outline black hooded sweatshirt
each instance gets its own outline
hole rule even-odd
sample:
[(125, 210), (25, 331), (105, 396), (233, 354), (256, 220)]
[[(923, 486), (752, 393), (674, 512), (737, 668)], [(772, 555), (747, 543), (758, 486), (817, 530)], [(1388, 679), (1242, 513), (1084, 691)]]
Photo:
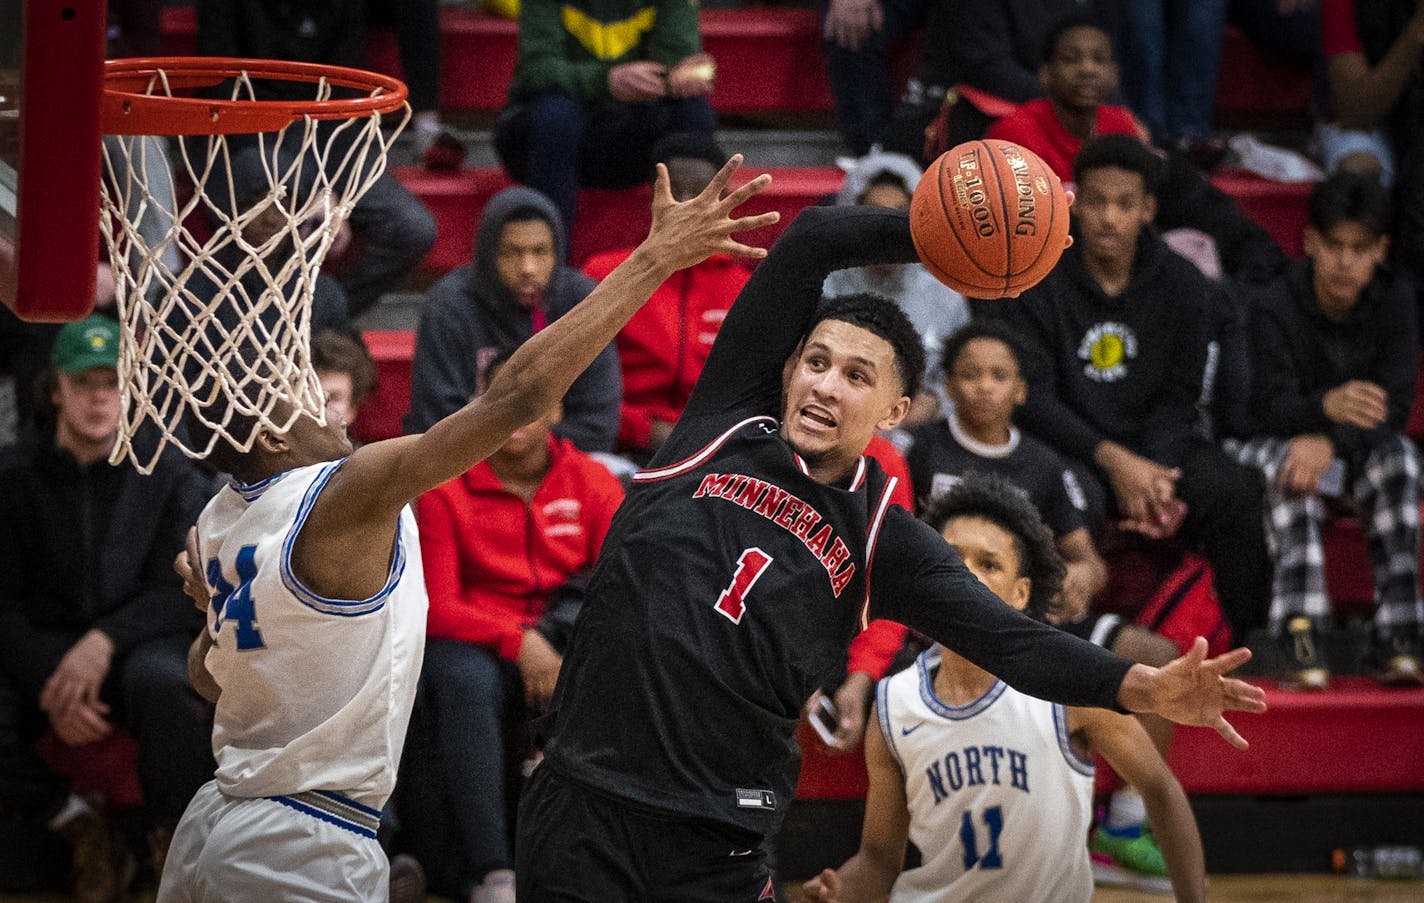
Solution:
[(1079, 245), (1071, 246), (1048, 277), (1018, 298), (994, 306), (1021, 331), (1025, 344), (1023, 370), (1029, 384), (1028, 399), (1017, 416), (1020, 425), (1069, 457), (1091, 462), (1096, 445), (1108, 439), (1168, 467), (1179, 463), (1196, 428), (1212, 318), (1220, 302), (1213, 294), (1220, 291), (1189, 262), (1170, 250), (1149, 226), (1140, 233), (1130, 281), (1120, 296), (1108, 297), (1084, 266)]
[[(427, 308), (420, 324), (412, 370), (411, 407), (403, 422), (407, 433), (423, 432), (470, 401), (484, 386), (484, 367), (499, 353), (516, 348), (534, 334), (534, 317), (501, 282), (496, 270), (496, 253), (502, 229), (512, 213), (533, 207), (549, 224), (555, 238), (557, 262), (543, 300), (546, 318), (551, 324), (589, 294), (595, 283), (584, 274), (568, 266), (563, 227), (558, 212), (548, 199), (532, 189), (516, 186), (501, 191), (484, 207), (476, 235), (474, 261), (450, 272), (430, 289)], [(610, 343), (575, 381), (564, 399), (564, 416), (554, 431), (585, 452), (611, 451), (619, 427), (622, 381), (615, 347)]]

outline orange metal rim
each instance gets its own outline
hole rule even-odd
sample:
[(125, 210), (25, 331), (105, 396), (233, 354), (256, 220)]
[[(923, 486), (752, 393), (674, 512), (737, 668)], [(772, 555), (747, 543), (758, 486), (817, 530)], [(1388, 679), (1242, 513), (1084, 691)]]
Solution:
[[(408, 91), (402, 81), (384, 74), (343, 67), (289, 61), (207, 57), (157, 57), (106, 61), (101, 106), (101, 131), (107, 134), (136, 135), (216, 135), (276, 131), (300, 119), (349, 119), (396, 112), (404, 107)], [(315, 83), (324, 80), (334, 86), (361, 90), (366, 96), (338, 99), (302, 101), (233, 100), (155, 95), (147, 93), (162, 71), (170, 87), (179, 90), (213, 86), (244, 73), (250, 78)]]

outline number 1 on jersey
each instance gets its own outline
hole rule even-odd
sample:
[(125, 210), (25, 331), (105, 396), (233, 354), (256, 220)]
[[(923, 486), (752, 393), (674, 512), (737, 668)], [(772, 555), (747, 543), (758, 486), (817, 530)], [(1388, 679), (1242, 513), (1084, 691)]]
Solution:
[(746, 607), (746, 597), (765, 569), (772, 563), (773, 559), (759, 548), (753, 547), (743, 551), (737, 561), (737, 567), (730, 584), (719, 596), (715, 609), (735, 624), (739, 624)]

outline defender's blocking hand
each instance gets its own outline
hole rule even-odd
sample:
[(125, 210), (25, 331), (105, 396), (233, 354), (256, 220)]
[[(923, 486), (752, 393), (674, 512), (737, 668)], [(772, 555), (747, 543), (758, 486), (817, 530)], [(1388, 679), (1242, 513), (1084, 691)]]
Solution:
[(724, 196), (729, 181), (741, 166), (743, 157), (739, 154), (730, 159), (699, 195), (681, 203), (674, 200), (666, 167), (659, 162), (653, 193), (652, 224), (648, 242), (665, 263), (679, 269), (692, 266), (717, 253), (726, 253), (736, 256), (760, 258), (767, 256), (765, 249), (742, 244), (731, 237), (733, 233), (746, 231), (777, 223), (780, 214), (773, 212), (737, 218), (730, 216), (736, 208), (766, 188), (772, 182), (769, 174), (763, 174)]

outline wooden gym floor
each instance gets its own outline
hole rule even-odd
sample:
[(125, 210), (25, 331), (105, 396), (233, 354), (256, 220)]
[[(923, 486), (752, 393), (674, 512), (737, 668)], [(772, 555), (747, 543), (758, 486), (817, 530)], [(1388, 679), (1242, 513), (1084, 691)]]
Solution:
[[(1401, 882), (1366, 880), (1311, 874), (1255, 876), (1241, 875), (1220, 876), (1211, 879), (1209, 899), (1218, 903), (1334, 903), (1421, 903), (1424, 899), (1424, 881)], [(1163, 903), (1168, 897), (1118, 889), (1100, 889), (1094, 894), (1093, 903)], [(0, 895), (0, 903), (63, 903), (69, 898), (59, 895)], [(152, 893), (127, 897), (129, 903), (150, 903)], [(800, 903), (799, 887), (792, 886), (790, 903)], [(433, 903), (441, 898), (430, 897)]]
[[(1217, 903), (1320, 903), (1419, 903), (1424, 900), (1424, 881), (1398, 882), (1344, 878), (1328, 875), (1305, 874), (1301, 875), (1231, 875), (1211, 878), (1208, 899)], [(1092, 903), (1162, 903), (1170, 897), (1114, 888), (1099, 888), (1094, 894)], [(792, 887), (790, 898), (791, 903), (800, 903), (799, 888)]]

